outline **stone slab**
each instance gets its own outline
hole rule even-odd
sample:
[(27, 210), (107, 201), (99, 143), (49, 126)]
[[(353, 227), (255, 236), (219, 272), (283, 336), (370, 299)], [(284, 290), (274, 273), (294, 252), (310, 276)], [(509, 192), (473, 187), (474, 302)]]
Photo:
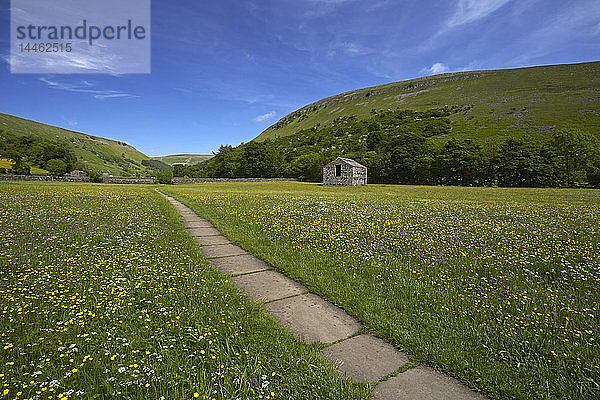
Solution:
[[(269, 265), (249, 254), (227, 257), (211, 259), (210, 262), (216, 269), (226, 274), (242, 274), (263, 271), (269, 268)], [(202, 238), (202, 240), (207, 239), (217, 238), (217, 236), (211, 236), (213, 237)]]
[(184, 220), (183, 223), (184, 227), (189, 228), (201, 228), (212, 227), (212, 225), (208, 221), (196, 219), (192, 219), (194, 220)]
[(455, 379), (431, 368), (427, 367), (417, 367), (400, 374), (399, 375), (377, 385), (373, 391), (372, 400), (469, 400), (485, 400), (486, 397), (462, 384)]
[(226, 237), (222, 236), (218, 236), (214, 235), (216, 236), (202, 236), (194, 237), (194, 239), (199, 245), (203, 246), (220, 245), (225, 244), (229, 244), (230, 242)]
[(205, 227), (203, 228), (188, 228), (187, 230), (190, 235), (194, 237), (199, 236), (212, 236), (221, 235), (221, 233), (216, 229), (212, 227)]
[(295, 334), (309, 343), (321, 342), (325, 343), (337, 341), (348, 337), (358, 331), (360, 324), (341, 309), (313, 294), (307, 294), (264, 304), (263, 307), (277, 320), (289, 329)]
[(196, 215), (192, 216), (187, 216), (183, 217), (183, 221), (188, 223), (201, 222), (205, 221), (204, 219)]
[(201, 251), (206, 258), (212, 258), (233, 256), (247, 254), (244, 250), (239, 247), (232, 244), (224, 244), (222, 245), (206, 246), (200, 247)]
[(349, 378), (357, 382), (375, 382), (384, 377), (396, 371), (403, 365), (409, 361), (408, 357), (403, 353), (399, 351), (389, 344), (373, 335), (363, 334), (348, 339), (327, 347), (321, 351), (322, 355), (341, 371), (346, 373)]
[(282, 274), (271, 270), (233, 277), (231, 280), (236, 286), (246, 293), (250, 300), (258, 302), (263, 302), (281, 299), (287, 297), (297, 295), (308, 291), (305, 287)]
[(205, 220), (197, 215), (198, 214), (192, 213), (188, 213), (190, 214), (185, 213), (181, 213), (179, 214), (183, 217), (184, 221), (203, 221)]

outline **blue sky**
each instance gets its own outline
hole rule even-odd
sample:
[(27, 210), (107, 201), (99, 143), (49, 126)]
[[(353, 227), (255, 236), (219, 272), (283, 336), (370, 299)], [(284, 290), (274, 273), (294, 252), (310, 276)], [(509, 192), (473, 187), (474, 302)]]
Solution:
[(600, 60), (600, 0), (449, 0), (445, 1), (409, 0), (268, 0), (262, 1), (224, 0), (212, 2), (186, 0), (174, 1), (152, 0), (151, 74), (112, 75), (92, 74), (11, 74), (9, 65), (10, 1), (2, 0), (0, 18), (0, 112), (11, 114), (78, 131), (127, 141), (148, 155), (184, 153), (209, 153), (221, 144), (236, 144), (249, 141), (286, 114), (313, 101), (348, 90), (450, 71), (504, 68)]

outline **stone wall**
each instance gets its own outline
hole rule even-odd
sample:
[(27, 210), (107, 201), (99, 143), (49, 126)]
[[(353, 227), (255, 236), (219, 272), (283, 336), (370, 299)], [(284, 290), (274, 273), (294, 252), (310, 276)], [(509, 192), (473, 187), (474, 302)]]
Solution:
[(102, 183), (113, 184), (152, 184), (156, 183), (156, 179), (153, 177), (120, 177), (106, 176), (102, 176)]
[[(346, 163), (340, 161), (328, 164), (323, 169), (323, 184), (326, 186), (353, 186), (352, 175), (352, 166)], [(341, 172), (340, 176), (336, 176), (336, 168), (337, 164), (341, 166)]]
[(69, 176), (57, 177), (53, 177), (49, 175), (20, 175), (4, 174), (0, 174), (0, 181), (47, 181), (70, 182), (89, 182), (89, 178), (85, 177), (73, 177)]
[(353, 167), (352, 182), (352, 186), (359, 186), (366, 185), (367, 183), (367, 168)]
[[(291, 178), (195, 178), (173, 177), (173, 184), (190, 184), (199, 183), (222, 182), (224, 183), (229, 182), (233, 183), (238, 182), (276, 182), (297, 181), (297, 179)], [(61, 177), (54, 177), (47, 175), (20, 175), (0, 174), (0, 181), (47, 181), (70, 182), (90, 182), (89, 178), (65, 176)], [(102, 176), (102, 183), (113, 184), (153, 184), (157, 183), (156, 178), (152, 177), (124, 177)]]
[[(367, 184), (367, 172), (366, 168), (355, 167), (343, 162), (339, 162), (326, 165), (323, 169), (323, 182), (324, 186), (358, 186)], [(341, 176), (335, 176), (336, 169), (336, 165), (341, 165)]]

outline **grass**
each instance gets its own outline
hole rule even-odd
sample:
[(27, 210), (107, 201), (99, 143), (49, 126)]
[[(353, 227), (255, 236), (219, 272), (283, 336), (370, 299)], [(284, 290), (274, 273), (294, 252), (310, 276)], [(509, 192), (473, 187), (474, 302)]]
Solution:
[(454, 376), (495, 399), (590, 399), (600, 397), (599, 301), (600, 265), (600, 196), (593, 190), (515, 189), (390, 186), (372, 186), (357, 188), (338, 188), (299, 183), (229, 184), (222, 183), (170, 187), (167, 191), (210, 221), (233, 241), (358, 318), (366, 328), (408, 353), (412, 362), (429, 364)]
[(341, 376), (319, 356), (315, 347), (302, 343), (238, 291), (225, 276), (209, 266), (191, 237), (184, 231), (176, 210), (149, 186), (42, 183), (9, 183), (0, 183), (0, 382), (3, 399), (66, 399), (195, 399), (334, 399), (366, 399), (369, 387), (352, 383)]
[(421, 78), (356, 90), (323, 99), (296, 111), (284, 118), (290, 123), (270, 126), (255, 139), (259, 141), (272, 138), (292, 135), (303, 129), (310, 129), (317, 124), (326, 125), (338, 117), (355, 116), (360, 119), (368, 118), (372, 109), (383, 110), (400, 108), (421, 111), (446, 105), (473, 106), (470, 110), (452, 115), (452, 137), (475, 139), (483, 143), (509, 135), (526, 137), (547, 135), (551, 128), (579, 128), (594, 134), (600, 130), (600, 96), (595, 81), (600, 72), (600, 62), (585, 63), (501, 70), (466, 72)]
[(33, 135), (60, 144), (70, 151), (76, 157), (78, 161), (82, 161), (87, 168), (116, 175), (133, 174), (143, 174), (147, 173), (147, 168), (141, 165), (142, 160), (149, 159), (146, 155), (126, 143), (73, 131), (5, 114), (0, 113), (0, 129), (17, 136)]
[(155, 157), (151, 157), (152, 159), (159, 160), (169, 165), (172, 165), (176, 163), (188, 165), (192, 165), (197, 164), (213, 157), (212, 155), (186, 154), (178, 154), (176, 155), (170, 155)]
[[(13, 160), (8, 159), (4, 158), (0, 158), (0, 168), (5, 168), (10, 174), (10, 170), (14, 164)], [(34, 167), (30, 167), (30, 172), (33, 173), (41, 173), (46, 174), (50, 173), (46, 170), (41, 168)]]

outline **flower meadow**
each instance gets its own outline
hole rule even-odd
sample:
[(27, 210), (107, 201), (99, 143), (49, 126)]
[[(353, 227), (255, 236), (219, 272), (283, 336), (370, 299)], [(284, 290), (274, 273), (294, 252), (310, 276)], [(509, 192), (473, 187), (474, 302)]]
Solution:
[(328, 188), (317, 185), (293, 183), (275, 184), (211, 184), (172, 188), (170, 192), (210, 220), (229, 237), (282, 271), (359, 318), (365, 327), (409, 353), (412, 362), (429, 364), (447, 372), (494, 398), (547, 399), (600, 399), (599, 301), (600, 269), (600, 192), (590, 190), (568, 190), (370, 186), (363, 188)]
[(92, 398), (139, 399), (365, 399), (368, 395), (368, 386), (350, 383), (320, 358), (316, 349), (299, 341), (265, 314), (258, 306), (247, 301), (225, 276), (214, 270), (202, 257), (196, 244), (185, 231), (175, 210), (150, 187), (43, 183), (1, 183), (0, 188), (0, 372), (0, 399), (88, 399)]

